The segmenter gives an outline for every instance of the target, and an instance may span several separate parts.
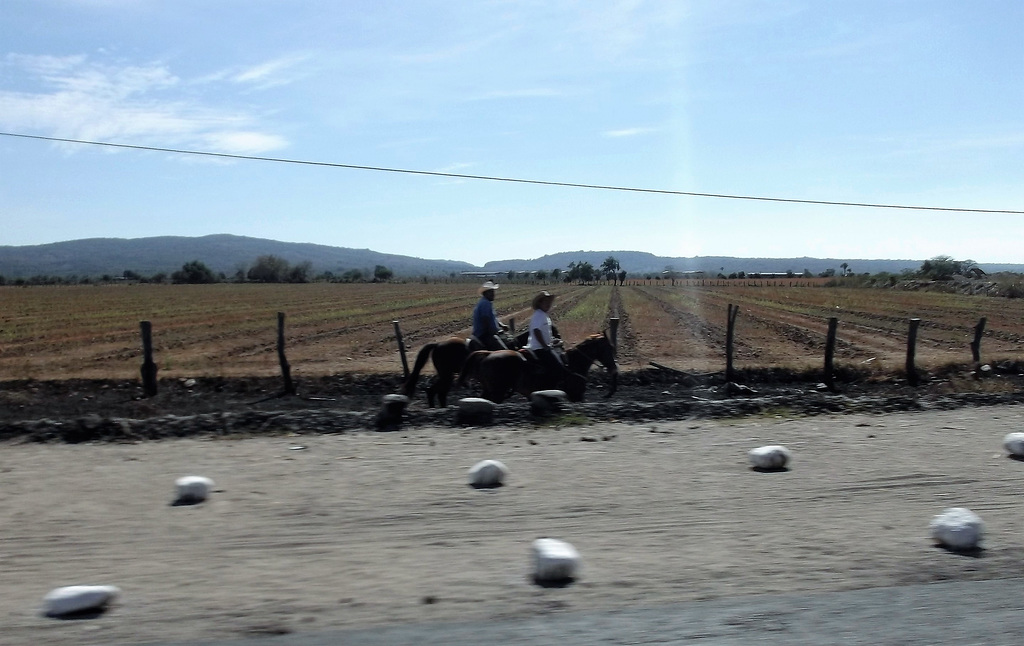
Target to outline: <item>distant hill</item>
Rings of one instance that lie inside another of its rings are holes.
[[[711,275],[743,271],[749,273],[794,271],[798,275],[806,269],[816,275],[832,267],[838,274],[844,261],[854,273],[900,272],[906,269],[918,270],[924,260],[882,260],[827,258],[746,258],[715,256],[665,257],[638,251],[585,251],[563,252],[532,259],[512,259],[487,262],[483,268],[461,261],[424,259],[372,251],[305,243],[293,243],[224,234],[199,237],[168,236],[132,239],[98,238],[29,246],[0,246],[0,275],[7,279],[27,278],[35,276],[80,277],[121,276],[127,269],[146,276],[177,271],[187,262],[198,259],[216,272],[231,276],[241,268],[248,269],[261,255],[274,255],[296,264],[307,261],[313,264],[313,275],[328,271],[338,274],[350,269],[373,271],[376,265],[388,266],[397,277],[438,276],[464,272],[488,272],[500,276],[510,271],[566,269],[571,262],[590,262],[596,269],[609,256],[614,256],[628,275],[635,278],[646,274],[658,274],[667,269],[678,271],[703,271]],[[1001,271],[1024,272],[1024,264],[983,264],[979,266],[988,273]]]
[[[838,274],[842,272],[841,264],[846,263],[850,271],[858,274],[887,272],[898,274],[906,269],[918,271],[924,260],[900,259],[896,260],[835,258],[748,258],[717,256],[675,257],[663,257],[644,252],[630,251],[577,251],[552,254],[529,260],[517,259],[487,262],[483,269],[499,274],[511,271],[551,270],[557,268],[565,270],[571,262],[588,262],[597,269],[609,255],[615,257],[623,270],[633,277],[649,274],[659,274],[668,268],[674,271],[703,271],[712,276],[722,273],[726,275],[741,271],[748,273],[780,273],[790,271],[800,275],[805,269],[816,275],[832,267]],[[1023,272],[1024,264],[990,264],[980,263],[980,267],[988,273],[1003,271]]]
[[[366,249],[353,249],[306,243],[293,243],[224,234],[199,237],[178,237],[170,236],[130,239],[96,238],[30,246],[0,246],[0,274],[8,279],[44,275],[65,277],[73,275],[81,276],[122,275],[126,269],[146,276],[161,272],[169,274],[180,269],[184,263],[198,259],[215,272],[231,276],[240,268],[249,268],[261,255],[274,255],[294,264],[310,261],[314,274],[330,271],[338,274],[350,269],[373,270],[376,265],[384,265],[399,276],[444,275],[479,269],[470,263],[446,260],[429,260],[377,252]]]

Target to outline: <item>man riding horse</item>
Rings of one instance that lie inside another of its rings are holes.
[[[473,324],[472,336],[481,343],[484,349],[492,351],[509,349],[500,336],[508,328],[498,320],[493,308],[492,304],[499,286],[491,281],[487,281],[481,286],[479,291],[481,296],[473,311],[472,320]]]
[[[428,403],[432,408],[437,401],[442,407],[447,406],[447,396],[457,374],[461,372],[464,362],[471,352],[485,349],[491,351],[506,350],[515,343],[511,340],[507,342],[502,338],[508,328],[497,319],[492,305],[498,285],[488,280],[479,288],[480,298],[472,312],[472,335],[467,339],[456,337],[437,342],[428,343],[422,347],[417,356],[412,370],[407,378],[403,388],[403,393],[410,397],[414,395],[420,373],[427,362],[431,359],[438,376],[426,388]]]

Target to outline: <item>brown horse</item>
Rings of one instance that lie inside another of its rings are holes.
[[[612,376],[612,385],[606,397],[612,396],[616,390],[618,370],[615,360],[615,349],[605,332],[591,336],[566,352],[569,374],[565,379],[537,373],[538,362],[528,359],[526,353],[514,351],[475,351],[470,354],[460,372],[459,385],[463,384],[472,376],[480,382],[483,397],[499,404],[514,391],[528,397],[531,392],[549,388],[559,388],[565,391],[570,401],[582,401],[586,385],[586,375],[593,363],[597,362],[604,366]]]
[[[447,406],[447,396],[454,381],[455,375],[461,371],[466,360],[474,350],[478,350],[483,346],[474,339],[465,339],[453,337],[443,341],[429,343],[423,346],[418,354],[412,370],[404,385],[403,394],[411,398],[415,391],[419,375],[428,360],[432,359],[437,376],[425,389],[430,407],[434,407],[436,399],[442,408]]]

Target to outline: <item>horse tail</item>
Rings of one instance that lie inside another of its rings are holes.
[[[466,359],[460,371],[459,379],[458,383],[460,387],[464,386],[469,379],[477,374],[480,362],[491,353],[487,351],[473,351]]]
[[[438,345],[435,341],[427,344],[422,347],[417,356],[414,366],[407,379],[404,386],[403,394],[411,398],[414,394],[419,375],[434,349]]]

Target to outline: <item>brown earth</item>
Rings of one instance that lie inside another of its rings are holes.
[[[773,592],[819,592],[953,580],[975,580],[1022,576],[1024,521],[1018,502],[1022,463],[1005,457],[1000,444],[1004,433],[1022,428],[1021,406],[991,406],[927,412],[796,417],[783,413],[724,420],[697,419],[564,425],[551,422],[485,427],[411,426],[390,434],[357,429],[331,433],[283,432],[268,436],[212,436],[143,441],[40,444],[21,437],[0,444],[0,626],[0,644],[100,644],[206,640],[314,632],[415,622],[488,620],[548,615],[575,610],[606,610]],[[528,545],[542,535],[569,540],[583,555],[582,576],[567,587],[539,587],[528,579]],[[71,621],[41,616],[41,597],[53,587],[81,583],[114,584],[124,592],[107,612]],[[951,506],[969,506],[987,523],[984,550],[965,556],[933,547],[927,529],[932,516]],[[174,478],[188,474],[206,475],[217,482],[210,501],[192,506],[172,506]],[[466,470],[485,457],[505,461],[511,472],[506,487],[476,491],[466,485]],[[746,462],[749,448],[778,442],[795,455],[789,471],[757,473]],[[226,390],[243,401],[264,392]]]
[[[133,440],[171,436],[261,434],[300,431],[324,433],[375,428],[383,396],[401,390],[400,375],[376,374],[349,374],[296,380],[297,394],[283,396],[280,378],[230,378],[162,379],[156,397],[145,397],[139,380],[0,381],[0,437],[48,441]],[[690,374],[668,369],[648,369],[621,373],[617,392],[608,397],[612,385],[609,376],[598,368],[591,371],[586,402],[569,406],[561,418],[576,423],[730,417],[782,410],[799,415],[833,412],[883,412],[934,409],[1016,402],[1024,398],[1024,366],[1010,361],[995,364],[988,371],[972,371],[970,366],[952,366],[921,374],[921,384],[911,387],[902,376],[837,369],[834,392],[825,389],[820,371],[738,370],[735,384],[726,384],[722,374]],[[434,377],[424,376],[403,420],[403,426],[454,425],[454,409],[429,409],[422,388]],[[496,422],[516,426],[551,422],[532,418],[525,399],[517,395],[497,409]],[[449,404],[461,397],[479,395],[474,386],[453,390]]]

